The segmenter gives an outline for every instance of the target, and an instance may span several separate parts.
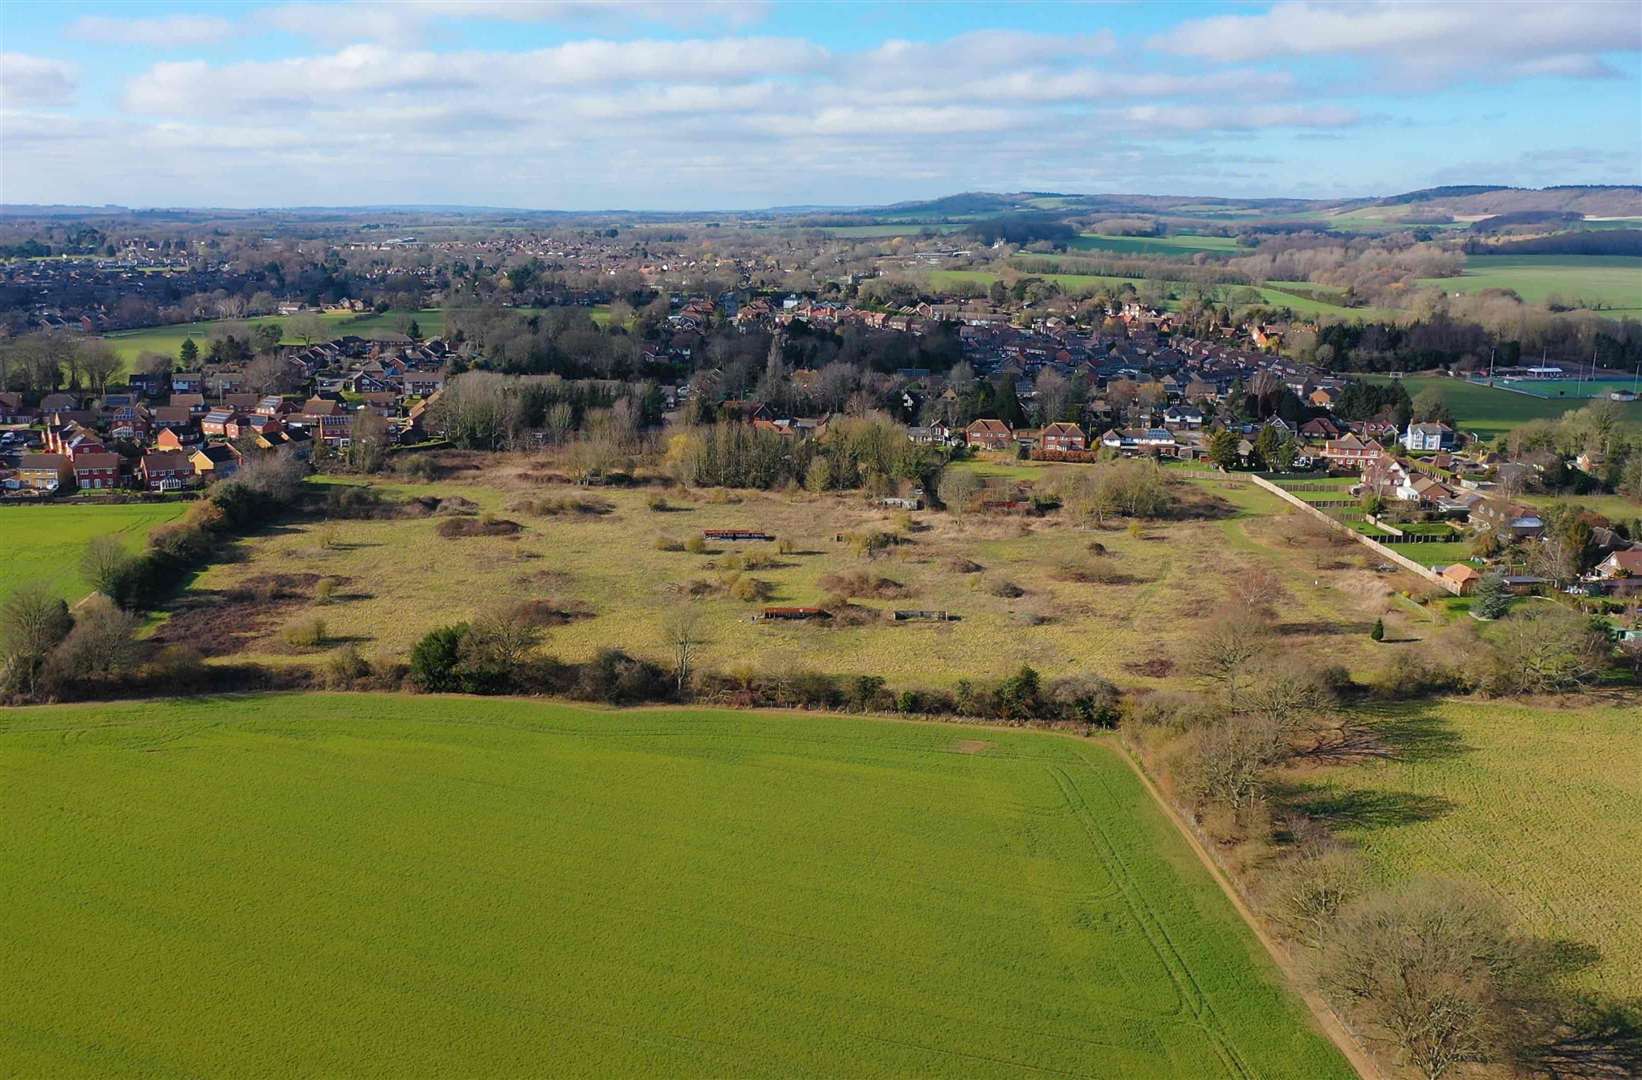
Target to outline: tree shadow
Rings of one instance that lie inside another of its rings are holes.
[[[1395,792],[1364,790],[1344,790],[1308,784],[1296,784],[1277,788],[1273,793],[1275,802],[1285,811],[1302,815],[1332,829],[1363,830],[1411,825],[1436,819],[1450,812],[1456,804],[1451,800],[1442,797],[1409,792]]]
[[[1371,760],[1393,760],[1407,762],[1425,762],[1445,759],[1469,752],[1471,748],[1449,722],[1434,710],[1424,707],[1404,708],[1367,718],[1354,716],[1343,717],[1336,726],[1319,734],[1314,744],[1298,752],[1297,757],[1305,762],[1322,765],[1349,765]]]
[[[1523,1051],[1521,1064],[1528,1073],[1549,1077],[1588,1080],[1622,1080],[1642,1076],[1642,1001],[1614,1001],[1591,998],[1574,1001],[1564,1006],[1547,1036]],[[1590,952],[1597,953],[1593,947],[1582,946]]]

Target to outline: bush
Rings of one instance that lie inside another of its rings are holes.
[[[321,579],[315,584],[314,598],[315,602],[321,604],[329,604],[334,598],[338,582],[336,578],[326,577]]]
[[[450,517],[441,520],[435,528],[437,535],[446,538],[513,535],[523,530],[519,523],[487,514],[479,518],[463,517]]]
[[[657,494],[649,497],[646,502],[648,509],[655,512],[666,512],[673,509],[671,505],[664,496]]]
[[[351,688],[371,674],[371,668],[352,644],[346,644],[329,656],[324,667],[324,681],[327,686],[339,689]]]
[[[410,662],[409,678],[416,687],[425,692],[454,692],[463,689],[461,666],[461,645],[468,631],[468,624],[460,623],[435,629],[426,634],[413,649]]]
[[[691,536],[685,541],[684,548],[685,551],[692,554],[703,554],[707,551],[705,539],[700,536]]]
[[[992,595],[1003,598],[1010,599],[1018,598],[1025,595],[1027,591],[1012,581],[1005,579],[998,579],[988,583],[987,590]]]
[[[1091,675],[1061,677],[1050,683],[1045,697],[1060,718],[1083,723],[1096,728],[1110,729],[1117,727],[1121,716],[1121,696],[1116,686],[1107,680]]]
[[[739,575],[730,588],[731,595],[736,599],[748,603],[758,603],[767,600],[774,592],[773,584],[765,580]]]
[[[288,625],[281,633],[286,644],[294,648],[315,648],[320,646],[326,641],[326,624],[322,619],[310,618]]]
[[[776,546],[777,555],[789,556],[793,554],[795,550],[795,546],[792,540],[783,536],[777,541]]]
[[[576,697],[613,704],[625,704],[668,700],[672,695],[673,683],[667,672],[658,665],[634,658],[619,650],[605,649],[591,662],[583,666],[578,675],[574,690]]]
[[[1382,618],[1376,618],[1369,635],[1371,639],[1376,642],[1384,641],[1385,631],[1384,623]]]
[[[657,537],[654,545],[656,550],[664,552],[682,552],[686,550],[684,543],[674,538],[668,537]]]
[[[818,580],[819,587],[828,593],[845,597],[870,597],[880,599],[897,599],[910,595],[909,590],[900,583],[886,577],[871,575],[863,570],[824,574]]]

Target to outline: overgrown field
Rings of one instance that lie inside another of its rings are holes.
[[[79,504],[70,503],[0,507],[0,600],[23,584],[44,583],[54,594],[73,603],[92,590],[81,574],[81,558],[87,544],[98,535],[117,534],[134,552],[141,549],[151,528],[178,518],[186,511],[185,503]]]
[[[705,1075],[1291,1077],[1306,1080],[1352,1075],[1278,977],[1243,922],[1111,745],[1036,733],[833,717],[674,710],[615,713],[512,700],[290,695],[0,711],[0,906],[8,923],[0,1058],[16,1076]]]
[[[1398,707],[1378,716],[1378,726],[1403,752],[1400,759],[1325,771],[1314,807],[1361,847],[1388,880],[1426,874],[1470,880],[1500,896],[1527,930],[1598,947],[1601,955],[1581,977],[1591,986],[1621,996],[1642,996],[1642,710],[1636,703],[1597,708],[1560,709],[1511,704],[1451,701]]]
[[[1367,632],[1392,581],[1361,569],[1366,549],[1321,553],[1296,545],[1279,500],[1250,486],[1182,485],[1196,515],[1131,531],[1120,521],[1103,528],[1079,527],[1065,518],[892,512],[872,507],[859,495],[667,491],[649,490],[589,489],[541,481],[531,458],[479,458],[480,470],[426,485],[380,484],[386,495],[456,497],[521,528],[507,535],[441,536],[446,516],[296,523],[246,542],[247,559],[211,567],[180,600],[163,635],[275,663],[311,663],[322,654],[286,648],[280,630],[295,620],[317,617],[364,653],[402,659],[428,630],[524,599],[555,612],[546,650],[566,660],[585,660],[609,646],[670,662],[664,618],[686,604],[702,610],[707,639],[702,662],[718,670],[881,675],[894,686],[952,686],[964,678],[1002,677],[1029,663],[1047,677],[1092,672],[1121,681],[1169,678],[1197,621],[1225,603],[1231,575],[1264,566],[1286,587],[1277,622],[1292,648],[1322,650],[1340,664],[1371,658]],[[762,605],[818,605],[840,592],[854,596],[855,617],[823,623],[752,621]],[[792,543],[788,554],[773,543],[711,543],[695,554],[681,547],[707,529],[763,530]],[[269,605],[246,595],[280,574],[303,579],[292,597]],[[886,617],[895,609],[939,610],[956,617],[948,622],[896,622]],[[850,538],[886,532],[897,541],[873,557],[863,556]],[[334,598],[326,605],[308,600],[319,578],[335,578]],[[766,583],[763,601],[736,597],[740,579]],[[1035,471],[1045,484],[1054,470],[1005,462],[980,471]]]
[[[1456,278],[1421,279],[1420,284],[1437,287],[1449,292],[1475,293],[1488,289],[1510,289],[1530,304],[1543,304],[1553,298],[1572,306],[1597,306],[1610,317],[1642,316],[1642,257],[1624,256],[1533,255],[1469,255],[1463,276]]]

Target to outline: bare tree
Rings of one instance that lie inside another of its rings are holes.
[[[1238,712],[1243,690],[1253,679],[1252,662],[1262,655],[1268,647],[1268,631],[1264,622],[1228,613],[1209,623],[1199,631],[1187,649],[1187,668],[1201,683],[1218,692],[1229,711]]]
[[[663,632],[673,652],[678,691],[681,696],[686,693],[696,656],[707,640],[700,627],[702,611],[698,606],[686,604],[675,608],[663,621]]]

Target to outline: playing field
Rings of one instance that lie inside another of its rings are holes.
[[[1403,707],[1381,715],[1383,730],[1405,750],[1403,759],[1327,771],[1325,811],[1389,879],[1429,873],[1474,882],[1501,898],[1529,930],[1599,948],[1601,957],[1582,978],[1588,985],[1624,996],[1642,995],[1642,720],[1642,705],[1571,709],[1455,701]]]
[[[1642,315],[1642,257],[1620,256],[1530,255],[1468,255],[1462,277],[1423,279],[1419,283],[1452,292],[1474,293],[1488,289],[1513,289],[1526,303],[1543,304],[1553,299],[1569,306],[1596,307],[1615,317]]]
[[[106,339],[128,365],[145,353],[159,353],[175,358],[185,339],[191,337],[203,352],[212,333],[231,322],[246,327],[275,323],[288,331],[283,345],[302,345],[302,339],[290,337],[289,329],[295,317],[266,316],[239,320],[201,321],[106,334]],[[417,312],[398,311],[360,315],[344,313],[329,313],[320,315],[327,334],[333,336],[353,335],[368,338],[378,335],[401,335],[413,318],[423,336],[437,336],[443,332],[444,314],[443,309],[426,309]]]
[[[1348,1065],[1310,1024],[1243,922],[1110,743],[1032,733],[822,716],[671,710],[609,712],[522,701],[382,696],[251,696],[0,712],[0,909],[6,917],[0,1056],[13,1076],[833,1076],[1350,1077]]]
[[[98,535],[116,534],[133,552],[143,546],[150,528],[179,518],[187,508],[183,502],[96,505],[68,503],[0,507],[0,600],[25,583],[44,583],[53,594],[73,603],[92,590],[81,573],[81,558],[87,544]]]
[[[1465,380],[1434,376],[1415,376],[1400,380],[1412,398],[1431,386],[1439,389],[1453,413],[1460,430],[1492,440],[1529,420],[1557,418],[1586,404],[1583,400],[1566,399],[1556,400],[1522,394]],[[1642,424],[1642,402],[1621,404],[1622,414],[1629,422]],[[1388,382],[1387,378],[1371,376],[1367,381]]]

